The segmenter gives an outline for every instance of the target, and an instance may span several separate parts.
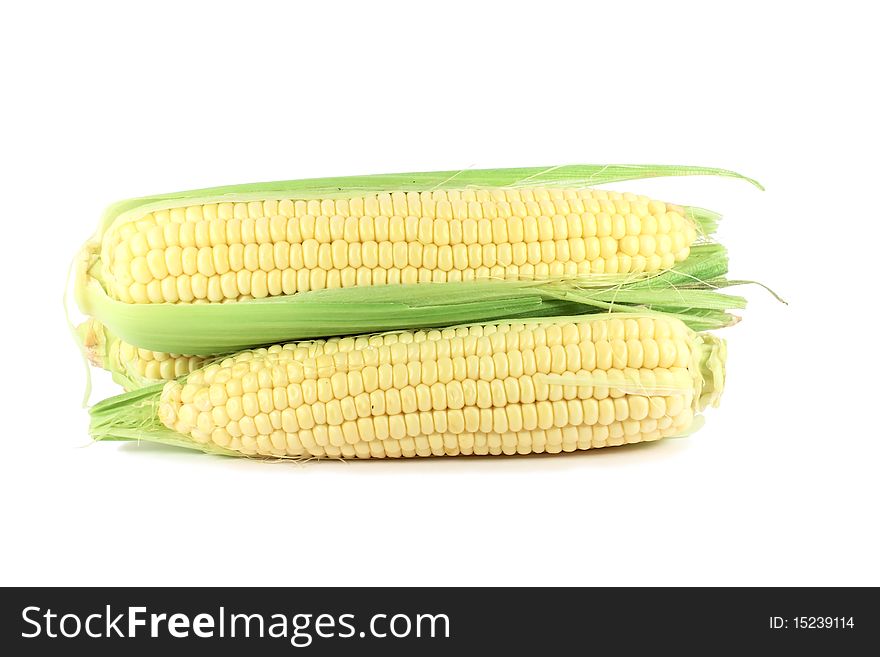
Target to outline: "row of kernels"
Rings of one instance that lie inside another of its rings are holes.
[[[306,270],[240,271],[207,277],[200,273],[151,281],[147,284],[135,283],[128,285],[115,284],[113,288],[115,297],[127,303],[169,303],[230,302],[316,290],[369,285],[408,284],[423,282],[455,282],[479,279],[527,279],[574,275],[603,270],[594,263],[585,266],[572,263],[555,263],[549,267],[544,264],[503,267],[499,266],[448,272],[421,268],[389,269],[349,268],[342,270]]]
[[[304,361],[323,355],[350,354],[339,365],[357,367],[366,364],[400,363],[466,356],[490,356],[498,352],[511,352],[534,349],[539,346],[571,348],[586,342],[598,343],[647,339],[676,341],[677,348],[686,351],[690,333],[683,324],[660,317],[617,317],[612,315],[595,317],[576,322],[505,322],[432,330],[403,331],[364,336],[337,338],[291,343],[274,348],[278,354],[293,352],[295,360]],[[253,352],[259,356],[271,357],[272,349],[267,352]],[[620,353],[619,347],[611,350]]]
[[[345,288],[357,286],[374,286],[431,282],[438,283],[491,279],[528,280],[580,275],[591,273],[619,273],[627,256],[621,255],[605,260],[601,258],[585,263],[562,262],[486,267],[447,271],[413,267],[384,269],[367,267],[326,270],[321,269],[307,270],[237,271],[209,277],[199,273],[150,281],[146,284],[136,282],[129,284],[114,283],[112,288],[115,298],[127,303],[171,303],[226,302],[291,294],[316,290]],[[650,267],[652,259],[656,259],[658,268],[662,266],[662,260],[657,256],[652,256],[646,260]],[[645,269],[632,267],[630,271],[638,273]]]
[[[542,345],[552,346],[578,344],[582,341],[651,338],[682,338],[688,336],[688,329],[681,323],[662,316],[637,316],[596,315],[576,322],[562,320],[529,322],[505,321],[440,329],[395,331],[370,335],[337,337],[288,343],[250,352],[260,355],[292,351],[298,361],[320,355],[361,351],[369,348],[390,347],[394,345],[420,345],[424,343],[436,343],[423,347],[434,351],[407,352],[407,358],[424,358],[430,356],[488,355],[497,350],[508,351]],[[380,351],[377,362],[391,362],[391,351]]]
[[[222,364],[227,366],[242,360],[291,358],[299,362],[325,355],[349,354],[348,359],[340,363],[355,365],[393,363],[473,355],[482,356],[519,350],[532,350],[538,346],[559,346],[568,347],[586,342],[650,339],[688,340],[689,332],[685,325],[662,316],[635,316],[597,315],[577,322],[563,320],[528,322],[501,322],[439,329],[387,332],[373,335],[340,337],[293,342],[268,348],[254,349],[224,360]]]
[[[678,235],[689,244],[697,236],[693,224],[675,211],[657,217],[598,213],[511,216],[492,219],[450,219],[409,216],[345,217],[338,215],[310,215],[288,218],[279,215],[254,219],[220,219],[181,224],[169,223],[130,231],[132,224],[124,224],[112,237],[112,254],[115,260],[145,256],[150,249],[162,249],[174,246],[203,248],[220,245],[276,243],[282,241],[299,244],[311,239],[323,244],[342,239],[350,243],[371,241],[412,242],[441,245],[531,242],[595,236],[621,240],[626,237]]]
[[[274,199],[234,202],[226,202],[187,206],[155,211],[146,217],[159,224],[189,222],[217,218],[255,218],[280,214],[286,216],[301,216],[305,214],[338,214],[344,216],[355,214],[410,214],[421,215],[439,203],[464,204],[469,209],[477,209],[471,204],[478,204],[484,213],[499,205],[535,203],[558,207],[590,203],[603,204],[620,212],[637,211],[655,213],[665,212],[668,205],[639,195],[602,190],[565,188],[483,188],[485,189],[437,190],[418,192],[389,192],[344,198],[306,199]]]
[[[307,432],[317,437],[320,444],[344,445],[357,442],[429,435],[434,432],[458,434],[477,432],[496,432],[544,430],[554,428],[622,425],[629,433],[658,431],[684,431],[693,419],[692,408],[686,407],[676,416],[664,416],[658,419],[647,417],[638,419],[629,415],[630,409],[628,400],[598,400],[512,405],[502,409],[478,409],[470,407],[464,409],[375,416],[336,423],[318,422],[312,413],[288,411],[246,416],[219,426],[211,414],[201,413],[194,418],[190,412],[181,412],[176,430],[192,434],[199,440],[211,435],[219,428],[231,437],[260,437],[280,430],[289,435],[301,435]]]
[[[305,405],[324,404],[336,409],[342,418],[351,419],[377,414],[463,408],[468,405],[480,408],[503,407],[510,403],[583,399],[621,398],[627,395],[651,397],[660,395],[691,394],[692,378],[687,370],[660,370],[653,376],[633,376],[619,370],[591,374],[584,372],[569,374],[585,378],[585,385],[556,384],[542,377],[512,376],[491,381],[473,380],[409,384],[398,387],[379,388],[374,379],[351,373],[337,373],[332,378],[289,383],[285,389],[255,389],[240,400],[238,383],[225,383],[229,398],[227,411],[232,415],[248,412],[295,409]],[[658,401],[659,407],[650,414],[668,410]]]
[[[435,433],[411,437],[333,444],[323,434],[310,431],[289,434],[279,431],[257,437],[233,437],[219,433],[217,442],[222,446],[249,455],[275,457],[359,458],[399,458],[470,455],[503,455],[567,452],[657,440],[671,434],[671,430],[634,431],[632,425],[616,422],[607,426],[584,426],[513,432]]]
[[[120,357],[126,361],[133,361],[138,360],[143,361],[158,360],[158,361],[176,358],[180,354],[173,354],[165,352],[158,352],[137,347],[129,343],[120,341],[118,345]]]
[[[152,351],[136,347],[120,341],[118,358],[123,368],[147,379],[158,380],[169,380],[181,377],[201,367],[205,359],[200,357]]]
[[[528,340],[514,334],[506,334],[511,340],[498,340],[495,346],[489,338],[454,338],[449,340],[367,347],[356,351],[339,353],[338,357],[322,365],[318,359],[332,354],[312,355],[312,348],[294,350],[297,374],[302,378],[317,378],[339,372],[361,372],[361,376],[377,381],[381,388],[415,383],[472,379],[492,380],[510,375],[557,374],[568,372],[620,369],[646,369],[648,373],[657,368],[686,368],[691,361],[692,351],[689,341],[683,337],[583,341],[565,344],[558,342],[536,344],[530,335]]]
[[[245,270],[237,272],[230,272],[220,275],[206,276],[200,272],[190,276],[185,274],[160,280],[153,280],[146,284],[136,282],[129,285],[114,285],[113,289],[117,298],[125,302],[134,303],[170,303],[227,302],[249,298],[262,298],[294,293],[297,289],[298,278],[297,273],[292,270],[274,270],[268,273],[261,270],[253,272]],[[323,289],[328,278],[327,273],[320,270],[324,276],[316,276],[312,277],[316,289]]]
[[[415,243],[369,242],[362,244],[351,244],[341,241],[330,244],[307,243],[303,245],[285,243],[225,247],[171,247],[165,250],[153,250],[130,261],[116,260],[111,268],[114,281],[126,285],[135,282],[145,284],[171,276],[202,274],[206,276],[242,271],[309,270],[320,268],[326,271],[350,268],[385,269],[411,267],[445,271],[475,269],[482,267],[537,265],[544,263],[551,266],[549,270],[571,262],[578,264],[604,258],[607,268],[612,268],[611,260],[619,260],[613,267],[621,272],[654,270],[672,267],[676,258],[675,252],[626,254],[618,251],[619,244],[611,238],[574,239],[531,243],[440,246]]]
[[[172,380],[186,375],[201,366],[203,359],[195,356],[181,356],[176,358],[160,361],[156,360],[148,361],[135,361],[135,365],[137,373],[146,379],[153,380]]]
[[[607,260],[620,255],[630,256],[620,268],[624,270],[662,268],[674,264],[676,251],[663,250],[658,253],[654,240],[636,240],[635,253],[619,253],[620,244],[612,238],[588,237],[529,243],[440,246],[401,242],[379,242],[349,243],[341,240],[323,245],[311,240],[303,244],[277,243],[206,247],[170,247],[163,250],[155,249],[130,261],[116,260],[112,267],[114,280],[124,283],[136,282],[145,283],[170,276],[202,274],[206,276],[244,270],[252,271],[296,270],[320,268],[326,270],[365,267],[386,269],[412,267],[448,271],[487,267],[562,262],[581,262],[603,258]]]
[[[410,384],[474,380],[491,380],[523,375],[576,373],[595,376],[602,372],[621,371],[628,385],[641,385],[645,380],[659,378],[670,369],[686,370],[693,354],[688,341],[681,338],[638,339],[589,342],[571,344],[535,345],[531,348],[504,350],[477,349],[486,342],[455,339],[447,341],[373,347],[354,352],[343,352],[324,362],[328,355],[310,357],[305,349],[287,367],[292,381],[358,375],[368,389],[399,387]]]

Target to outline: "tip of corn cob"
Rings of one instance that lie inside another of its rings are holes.
[[[158,417],[163,384],[160,383],[121,394],[101,401],[90,408],[90,435],[96,441],[144,441],[220,455],[237,456],[236,452],[211,444],[201,444],[165,428]]]
[[[75,330],[77,337],[90,364],[103,369],[105,366],[107,354],[107,342],[105,332],[103,327],[100,323],[93,319],[88,319],[77,326]]]
[[[76,304],[83,313],[89,315],[93,315],[88,291],[89,285],[96,280],[97,269],[95,265],[97,258],[97,244],[93,241],[85,243],[76,255],[72,264],[73,280],[73,297]]]

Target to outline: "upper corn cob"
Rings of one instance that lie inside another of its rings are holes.
[[[441,282],[482,278],[541,278],[592,273],[655,272],[685,260],[697,235],[697,227],[682,208],[635,195],[586,189],[496,189],[389,192],[348,198],[312,200],[274,199],[188,205],[150,212],[114,227],[102,241],[103,280],[110,293],[124,302],[145,303],[241,300],[330,288],[433,281]]]
[[[605,277],[605,293],[645,276],[633,272],[656,272],[674,264],[678,279],[657,281],[658,287],[698,282],[704,291],[723,283],[727,257],[717,245],[693,243],[697,235],[712,233],[717,214],[648,201],[644,198],[588,190],[583,186],[662,175],[738,175],[728,171],[689,167],[618,165],[575,165],[559,167],[395,174],[248,184],[132,199],[112,206],[77,260],[76,299],[83,313],[96,318],[126,342],[148,350],[205,355],[232,351],[246,346],[317,336],[480,321],[531,314],[553,314],[618,309],[618,297],[582,289]],[[649,307],[706,316],[708,325],[723,326],[731,319],[723,311],[741,303],[719,304],[698,294],[686,300],[651,299]],[[435,286],[381,284],[431,280]]]
[[[649,315],[592,316],[470,326],[434,331],[404,332],[292,344],[243,352],[191,373],[185,380],[167,383],[162,390],[109,400],[93,408],[92,434],[97,438],[138,438],[168,440],[219,453],[270,456],[378,457],[553,452],[654,440],[688,431],[697,411],[718,400],[723,383],[724,343],[710,335],[695,333],[673,317]]]

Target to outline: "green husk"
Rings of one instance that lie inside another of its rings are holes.
[[[721,214],[707,209],[693,206],[686,206],[685,211],[686,215],[696,223],[700,230],[701,236],[706,237],[714,233],[717,229],[722,216]]]
[[[522,188],[540,186],[589,186],[655,177],[704,175],[736,178],[744,180],[763,190],[760,183],[736,172],[719,168],[670,165],[647,165],[615,164],[609,165],[579,164],[543,167],[476,169],[334,177],[228,185],[134,198],[114,203],[105,213],[102,227],[106,228],[120,215],[136,210],[147,211],[169,206],[184,200],[190,203],[201,203],[211,199],[228,201],[261,198],[330,198],[388,190],[419,191],[477,187],[501,187]]]

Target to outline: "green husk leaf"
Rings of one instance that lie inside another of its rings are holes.
[[[121,214],[137,209],[152,209],[182,201],[201,202],[206,199],[243,200],[258,198],[286,197],[299,199],[339,197],[355,193],[360,194],[389,190],[418,191],[473,187],[504,187],[521,188],[539,186],[588,186],[655,177],[704,175],[736,178],[744,180],[763,190],[759,182],[735,172],[718,168],[673,165],[591,164],[576,164],[559,166],[491,169],[469,169],[454,171],[419,172],[319,178],[229,185],[154,195],[120,201],[108,208],[102,224],[106,227]]]
[[[696,223],[700,230],[701,235],[705,237],[716,232],[719,223],[722,217],[719,213],[707,209],[691,206],[686,206],[685,211],[686,215]]]

